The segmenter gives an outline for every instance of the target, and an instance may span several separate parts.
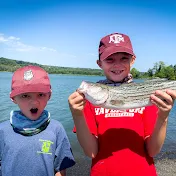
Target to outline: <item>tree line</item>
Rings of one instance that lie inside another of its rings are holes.
[[[141,72],[139,71],[135,68],[134,67],[131,71],[131,75],[132,74],[134,78],[157,78],[155,77],[160,78],[166,78],[170,80],[176,80],[176,65],[169,65],[169,66],[164,63],[163,61],[161,61],[154,63],[154,64],[153,68],[149,68],[147,72]]]
[[[49,74],[67,74],[84,75],[92,75],[103,76],[103,73],[101,69],[97,69],[83,68],[79,68],[63,67],[55,66],[43,65],[35,63],[28,62],[15,60],[9,59],[2,57],[0,57],[0,71],[13,72],[17,69],[24,66],[30,65],[34,65],[39,66],[46,70]]]
[[[85,75],[93,75],[102,76],[104,75],[102,70],[100,69],[80,68],[63,67],[55,66],[43,65],[35,63],[28,62],[16,60],[8,59],[9,58],[0,57],[0,71],[13,72],[17,69],[24,66],[29,65],[36,65],[41,67],[51,74],[66,74]],[[150,78],[155,78],[157,77],[162,78],[166,78],[170,80],[176,80],[176,65],[171,65],[167,66],[163,61],[155,62],[153,68],[149,68],[147,72],[141,72],[135,68],[132,68],[131,71],[132,76],[137,79]]]

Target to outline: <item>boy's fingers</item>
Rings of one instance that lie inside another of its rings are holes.
[[[74,99],[81,95],[82,96],[81,94],[76,91],[70,95],[69,99]]]
[[[165,107],[167,105],[162,101],[164,100],[162,100],[156,96],[154,95],[151,96],[152,102],[153,103],[159,107]]]
[[[76,96],[75,92],[73,93],[69,96],[69,99],[74,99]]]
[[[167,94],[168,95],[162,94],[164,95],[159,94],[159,92],[157,92],[156,95],[151,95],[151,102],[157,106],[159,107],[157,108],[163,109],[161,110],[167,111],[171,109],[173,105],[173,101],[171,97]]]
[[[168,105],[172,105],[173,104],[173,100],[171,96],[166,92],[160,91],[156,91],[155,94],[155,96],[159,97],[162,101],[163,102]],[[161,102],[160,100],[159,102]]]
[[[85,97],[85,95],[81,92],[80,92],[78,88],[76,91],[77,92],[82,96]]]
[[[167,92],[165,93],[168,93],[172,98],[174,101],[176,98],[176,90],[173,90],[169,89],[165,91]]]
[[[85,95],[81,92],[78,90],[76,90],[77,95],[83,96],[81,97],[84,98],[85,98]]]
[[[81,107],[85,105],[85,101],[81,101],[83,102],[80,102],[78,106]]]
[[[74,93],[70,96],[68,100],[71,105],[75,107],[79,106],[82,105],[80,106],[84,105],[85,100],[83,95],[80,94],[76,92]]]

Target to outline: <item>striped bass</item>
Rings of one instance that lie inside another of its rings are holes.
[[[155,80],[157,81],[148,81],[141,83],[135,83],[123,84],[119,86],[110,86],[98,83],[89,82],[83,81],[80,86],[79,85],[78,91],[84,94],[86,99],[91,103],[96,106],[105,107],[103,108],[112,109],[123,110],[127,109],[143,107],[146,106],[151,105],[150,99],[150,95],[156,91],[157,90],[161,90],[166,91],[164,90],[169,89],[176,90],[176,81],[172,81],[166,80],[168,81],[159,80]]]

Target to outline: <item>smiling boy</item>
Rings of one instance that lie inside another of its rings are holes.
[[[70,108],[75,125],[74,132],[76,132],[78,140],[85,154],[92,159],[92,164],[90,172],[90,176],[157,176],[155,167],[153,157],[159,153],[164,143],[169,115],[174,103],[174,99],[176,99],[176,91],[172,90],[166,90],[166,92],[157,89],[150,97],[152,104],[152,106],[143,107],[139,109],[127,109],[125,112],[112,109],[107,109],[96,106],[87,101],[84,95],[78,91],[73,92],[68,99]],[[134,53],[130,38],[127,35],[119,33],[113,33],[101,38],[99,46],[99,58],[97,61],[98,66],[102,69],[106,78],[105,80],[99,80],[98,83],[105,84],[111,86],[117,86],[132,82],[132,77],[130,73],[130,70],[135,61],[136,57]]]

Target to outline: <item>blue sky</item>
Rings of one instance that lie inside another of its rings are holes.
[[[5,1],[0,1],[0,57],[6,57],[12,59],[34,62],[41,64],[69,67],[94,68],[98,68],[96,61],[98,58],[98,50],[99,40],[105,35],[115,32],[125,33],[130,36],[133,45],[134,51],[137,57],[134,67],[141,71],[146,71],[153,66],[155,62],[163,61],[167,65],[176,64],[175,52],[176,48],[176,2],[169,0],[150,0],[146,1],[136,0],[132,1],[128,0],[124,1],[112,0],[88,0],[81,1],[55,0],[7,0]]]

